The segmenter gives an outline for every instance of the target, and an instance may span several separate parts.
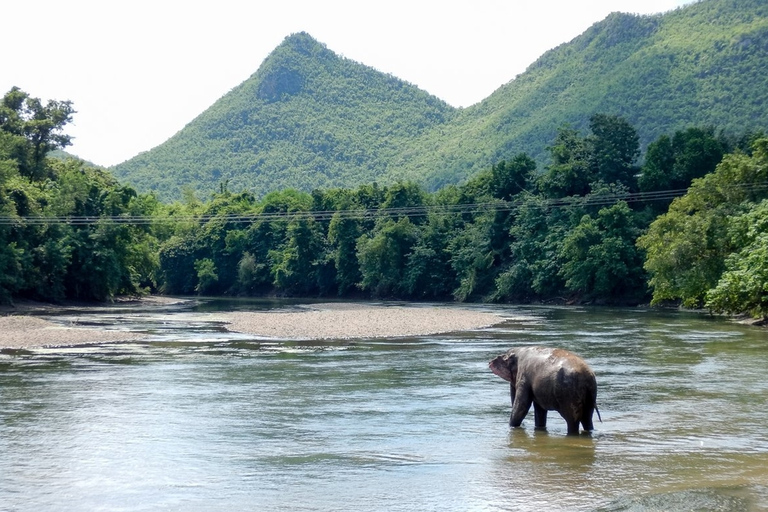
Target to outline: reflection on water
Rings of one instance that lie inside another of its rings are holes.
[[[146,342],[0,354],[0,510],[585,510],[618,511],[685,510],[768,510],[768,382],[766,332],[697,315],[621,309],[484,307],[512,317],[528,317],[477,332],[392,340],[377,339],[312,342],[265,340],[225,332],[215,314],[228,308],[294,307],[296,303],[206,302],[157,309],[125,308],[69,312],[57,321],[114,325],[151,334]],[[520,429],[509,429],[509,386],[488,371],[486,361],[515,344],[557,345],[584,355],[598,375],[598,400],[603,419],[593,433],[568,438],[564,421],[551,412],[547,431],[534,431],[531,416]]]

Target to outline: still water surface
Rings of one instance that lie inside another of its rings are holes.
[[[70,313],[55,320],[108,325],[151,334],[145,342],[0,354],[0,511],[308,510],[390,511],[541,510],[768,510],[768,332],[698,315],[653,310],[480,306],[514,320],[481,331],[415,338],[317,342],[267,340],[224,332],[209,314],[213,309],[291,306],[264,302],[219,303],[212,301],[183,307],[103,309]],[[603,420],[592,434],[566,438],[565,421],[551,411],[547,432],[534,431],[532,411],[521,429],[509,429],[509,386],[489,372],[486,362],[512,345],[548,344],[574,350],[590,362],[598,377],[598,401]]]

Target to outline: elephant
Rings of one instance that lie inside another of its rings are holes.
[[[602,422],[596,402],[597,386],[595,374],[589,366],[582,358],[571,352],[563,349],[531,346],[511,349],[490,361],[489,367],[493,373],[510,383],[512,407],[510,426],[519,427],[533,403],[535,415],[535,428],[546,429],[547,411],[552,410],[557,411],[566,421],[568,435],[579,435],[579,422],[587,432],[593,430],[593,410],[597,412],[600,422]]]

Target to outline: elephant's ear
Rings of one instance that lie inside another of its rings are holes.
[[[512,382],[512,373],[508,364],[508,359],[506,355],[502,355],[495,358],[489,363],[489,367],[494,374],[509,382]]]

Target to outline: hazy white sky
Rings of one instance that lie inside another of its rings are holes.
[[[290,33],[306,31],[333,51],[412,83],[457,107],[475,104],[520,73],[545,51],[572,39],[613,11],[645,14],[668,11],[693,0],[482,0],[452,1],[390,0],[386,3],[361,0],[215,0],[143,0],[121,1],[89,0],[38,0],[5,2],[0,10],[5,48],[0,66],[0,94],[5,94],[13,85],[40,99],[72,100],[77,113],[67,132],[75,138],[69,151],[100,165],[114,165],[162,143],[227,92],[253,74],[270,52]]]

